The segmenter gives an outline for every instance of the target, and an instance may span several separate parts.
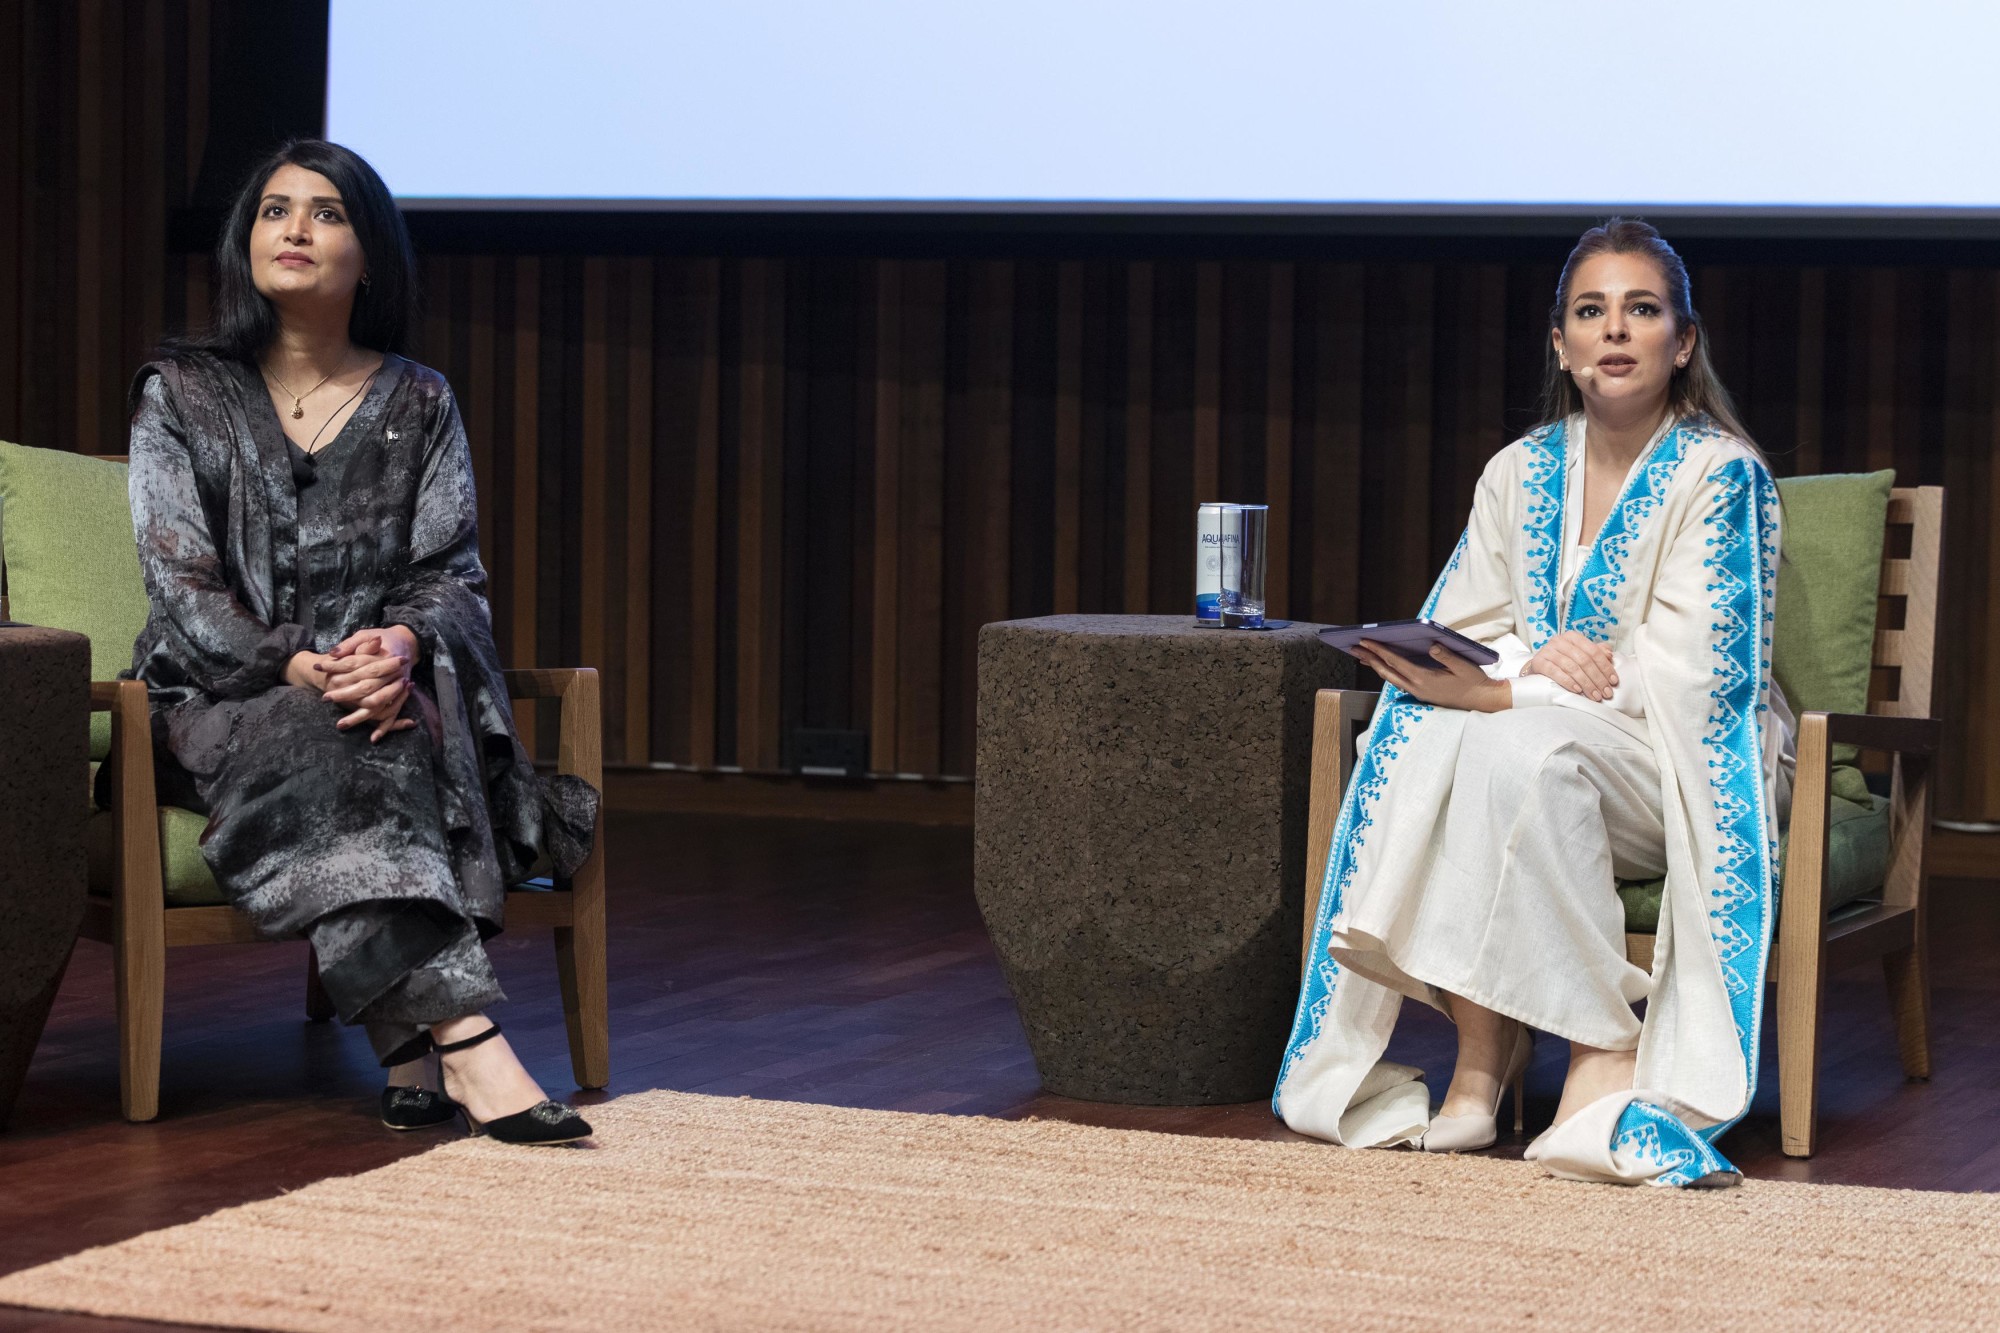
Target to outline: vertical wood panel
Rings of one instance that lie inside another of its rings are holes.
[[[1197,503],[1222,499],[1220,468],[1220,409],[1222,297],[1222,266],[1215,262],[1203,262],[1195,266],[1193,395],[1191,409],[1194,490]],[[1191,542],[1183,550],[1191,550]]]
[[[1399,393],[1391,406],[1392,419],[1401,422],[1400,436],[1384,513],[1394,513],[1394,532],[1385,534],[1396,563],[1385,583],[1393,589],[1388,606],[1418,606],[1435,575],[1437,563],[1432,537],[1431,508],[1434,436],[1432,415],[1434,351],[1432,318],[1436,269],[1433,265],[1397,265],[1397,287],[1404,308],[1400,335]]]
[[[1015,266],[1009,261],[976,263],[972,272],[967,407],[974,489],[968,499],[967,522],[974,534],[975,550],[967,565],[968,629],[975,634],[979,625],[1007,618],[1010,565],[1010,517],[1013,504],[1011,445]]]
[[[650,492],[652,514],[651,680],[652,754],[657,760],[706,767],[715,763],[715,703],[714,648],[716,610],[717,472],[719,390],[719,263],[709,260],[660,260],[655,282],[652,424],[657,460]]]
[[[165,232],[167,183],[166,126],[167,87],[166,64],[159,56],[166,48],[165,0],[145,0],[130,23],[125,55],[127,67],[139,69],[138,95],[127,100],[122,136],[128,151],[121,155],[120,168],[127,183],[121,249],[125,278],[125,307],[112,370],[112,387],[121,389],[134,362],[147,354],[166,330],[166,254],[158,240]],[[124,434],[123,402],[113,399],[111,440],[115,442]]]
[[[742,360],[739,379],[737,747],[738,764],[753,771],[775,770],[779,764],[779,722],[782,673],[780,654],[782,554],[782,501],[784,294],[783,269],[778,261],[752,260],[743,262],[741,288]]]
[[[1866,335],[1855,343],[1864,373],[1853,383],[1865,392],[1856,414],[1864,428],[1863,453],[1855,462],[1871,471],[1894,467],[1897,424],[1895,395],[1897,274],[1893,269],[1872,269],[1864,278]]]
[[[496,397],[498,391],[495,310],[497,280],[495,259],[487,255],[470,260],[468,276],[469,360],[467,379],[455,386],[468,439],[477,484],[478,522],[483,562],[489,570],[496,568],[494,520],[497,484],[495,463]]]
[[[105,259],[112,253],[102,224],[108,186],[102,168],[106,132],[104,106],[107,81],[102,54],[107,42],[107,0],[81,0],[74,9],[78,30],[73,74],[77,81],[77,111],[74,174],[75,253],[73,297],[74,341],[71,349],[75,379],[73,435],[63,446],[90,452],[105,452],[100,424],[104,387],[102,352]]]
[[[512,536],[511,589],[513,636],[510,661],[517,667],[539,665],[536,606],[538,576],[540,367],[540,311],[541,265],[536,258],[520,258],[515,264],[513,450]]]
[[[1317,276],[1315,336],[1317,397],[1314,424],[1313,618],[1326,623],[1349,624],[1359,621],[1359,564],[1361,541],[1362,378],[1366,346],[1366,285],[1360,264],[1319,265]]]
[[[1293,392],[1296,270],[1290,263],[1270,264],[1264,412],[1265,497],[1269,507],[1266,598],[1271,616],[1289,618],[1295,614],[1290,583],[1292,542],[1294,397]]]
[[[1823,431],[1826,286],[1823,269],[1809,268],[1800,272],[1798,307],[1796,317],[1797,336],[1796,407],[1796,471],[1807,474],[1824,471],[1822,461],[1824,444]]]
[[[874,543],[871,640],[870,767],[875,772],[894,772],[898,766],[900,572],[902,555],[901,497],[903,265],[886,261],[874,265],[874,298],[873,461],[874,465],[873,516]]]
[[[944,547],[946,267],[942,262],[925,261],[908,264],[902,293],[901,390],[898,583],[899,613],[896,648],[898,691],[896,771],[919,774],[940,772],[943,692],[941,642],[944,626]]]
[[[1154,266],[1142,260],[1127,266],[1125,414],[1124,579],[1123,611],[1131,615],[1151,611],[1150,564],[1152,492],[1152,398]]]
[[[1987,517],[1987,523],[1956,536],[1947,535],[1947,542],[1960,541],[1976,551],[1975,531],[1985,545],[1984,578],[1976,604],[1985,608],[1983,629],[1978,633],[1978,650],[1969,665],[1968,676],[1981,682],[1981,692],[1966,716],[1977,720],[1977,741],[1967,768],[1966,798],[1960,809],[1982,811],[1985,818],[2000,820],[2000,533],[1996,533],[1991,517],[2000,513],[2000,273],[1995,273],[1983,284],[1991,299],[1985,324],[1991,364],[1986,374],[1982,404],[1987,425],[1986,447],[1972,456],[1983,461],[1986,484],[1982,494],[1975,493],[1972,500]]]
[[[689,671],[688,710],[690,739],[687,762],[703,769],[716,764],[717,618],[719,611],[718,552],[720,521],[720,263],[710,260],[695,263],[687,317],[695,326],[693,341],[699,367],[687,553]]]
[[[652,758],[651,684],[653,532],[653,454],[654,448],[653,387],[654,266],[650,259],[634,261],[626,298],[629,302],[626,374],[630,385],[627,414],[627,466],[622,501],[627,514],[624,575],[626,632],[624,665],[625,725],[623,756],[626,762],[643,762]]]
[[[22,279],[28,230],[26,210],[26,141],[25,88],[11,85],[0,92],[0,180],[16,183],[0,194],[0,440],[23,440],[22,419],[24,322],[26,311]],[[26,66],[27,15],[25,6],[0,8],[0,75]]]
[[[185,155],[181,164],[180,178],[191,188],[198,176],[203,154],[207,146],[209,119],[208,113],[211,78],[211,54],[213,35],[213,0],[188,0],[185,56],[187,63],[187,99],[182,109],[186,117]]]
[[[1056,374],[1054,422],[1053,611],[1059,614],[1075,613],[1079,608],[1083,510],[1082,505],[1084,286],[1084,265],[1075,261],[1062,263],[1058,268]]]
[[[610,297],[607,259],[591,258],[582,264],[582,383],[581,420],[582,440],[580,492],[581,572],[578,589],[581,660],[603,669],[607,664],[607,553],[605,546],[607,527],[608,383],[607,310]]]
[[[1011,261],[976,261],[962,269],[961,305],[947,294],[948,344],[963,362],[944,366],[946,389],[941,532],[946,567],[942,635],[938,651],[939,724],[936,761],[946,771],[970,771],[976,716],[976,645],[979,626],[1008,618],[1014,514],[1013,393],[1016,326],[1016,267]]]

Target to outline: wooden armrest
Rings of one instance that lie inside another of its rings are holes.
[[[580,776],[602,790],[601,719],[597,670],[587,667],[512,669],[503,672],[511,699],[560,699],[558,771]]]
[[[1815,712],[1808,712],[1800,715],[1801,730],[1809,718],[1825,718],[1829,742],[1852,744],[1867,749],[1918,755],[1935,754],[1941,735],[1940,719]]]
[[[1792,795],[1789,857],[1785,872],[1785,911],[1780,918],[1780,930],[1820,932],[1824,926],[1824,886],[1829,848],[1832,746],[1840,742],[1897,754],[1889,801],[1890,855],[1882,896],[1887,907],[1913,910],[1921,903],[1925,838],[1930,819],[1930,760],[1941,738],[1940,720],[1806,711],[1799,715],[1797,767]],[[1807,939],[1802,933],[1787,949],[1804,949]]]
[[[572,681],[589,668],[532,668],[504,670],[504,674],[510,698],[521,699],[561,698]]]
[[[143,681],[132,680],[92,681],[89,687],[89,711],[93,713],[118,710],[121,694],[136,690],[139,696],[140,706],[144,706],[146,687]]]

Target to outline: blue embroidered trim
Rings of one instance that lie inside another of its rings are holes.
[[[1368,743],[1342,801],[1315,916],[1312,947],[1273,1100],[1273,1112],[1282,1114],[1278,1103],[1284,1085],[1302,1052],[1320,1035],[1338,983],[1339,967],[1326,951],[1331,922],[1340,911],[1369,828],[1373,825],[1373,809],[1388,782],[1388,770],[1418,725],[1431,714],[1431,706],[1412,699],[1393,685],[1387,685],[1368,732]],[[1459,568],[1469,543],[1469,530],[1463,533],[1426,599],[1419,615],[1431,616],[1450,577]]]
[[[1769,681],[1777,558],[1777,497],[1769,472],[1750,459],[1735,459],[1724,464],[1706,479],[1721,488],[1707,519],[1711,604],[1715,613],[1711,705],[1702,740],[1707,753],[1718,863],[1711,868],[1710,930],[1729,997],[1746,1075],[1746,1105],[1755,1092],[1764,989],[1776,903],[1774,830],[1765,801],[1762,727]],[[1735,1123],[1734,1119],[1699,1131],[1709,1143]]]
[[[1527,436],[1520,446],[1526,453],[1525,488],[1527,521],[1522,528],[1526,535],[1523,562],[1530,647],[1537,651],[1557,633],[1557,589],[1559,581],[1566,479],[1564,423],[1559,422]]]
[[[1746,1080],[1744,1111],[1755,1094],[1764,990],[1776,903],[1776,841],[1763,788],[1763,715],[1766,711],[1775,598],[1778,528],[1776,489],[1767,471],[1753,460],[1738,457],[1723,464],[1705,480],[1719,488],[1704,524],[1714,633],[1711,702],[1702,737],[1709,773],[1718,863],[1709,869],[1710,930],[1730,1003]],[[1682,1187],[1734,1168],[1711,1145],[1742,1116],[1694,1131],[1662,1108],[1634,1101],[1620,1118],[1611,1146],[1661,1170],[1652,1183]]]
[[[1679,1118],[1652,1104],[1635,1100],[1628,1104],[1613,1131],[1612,1152],[1622,1153],[1657,1171],[1650,1182],[1657,1185],[1683,1187],[1718,1173],[1736,1173],[1736,1169],[1699,1136],[1689,1130]]]
[[[1575,581],[1565,625],[1598,642],[1608,642],[1617,623],[1616,606],[1626,581],[1624,567],[1646,521],[1658,511],[1685,454],[1686,443],[1707,433],[1695,426],[1675,426],[1655,446],[1647,461],[1628,478],[1624,492],[1605,520]]]

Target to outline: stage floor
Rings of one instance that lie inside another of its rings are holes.
[[[1043,1096],[1005,983],[972,901],[969,830],[716,816],[616,815],[610,824],[613,1095],[650,1087],[924,1112],[1053,1118],[1181,1133],[1290,1138],[1264,1103],[1202,1108],[1132,1108]],[[0,1140],[0,1273],[423,1151],[454,1130],[396,1135],[374,1119],[379,1079],[361,1033],[303,1022],[304,945],[220,946],[170,952],[161,1119],[134,1127],[119,1120],[109,949],[81,943],[10,1128]],[[1881,972],[1870,964],[1828,979],[1818,1156],[1801,1162],[1779,1153],[1772,1032],[1753,1114],[1724,1140],[1724,1150],[1752,1176],[1941,1190],[2000,1190],[2000,880],[1933,880],[1934,1081],[1912,1085],[1901,1077]],[[548,934],[522,931],[491,946],[511,1002],[498,1012],[517,1050],[557,1097],[572,1090]],[[1444,1076],[1453,1044],[1447,1023],[1412,1004],[1391,1054]],[[1559,1043],[1547,1041],[1529,1077],[1529,1134],[1552,1117],[1563,1070]],[[0,1331],[161,1327],[0,1309]],[[1525,1141],[1504,1139],[1495,1154],[1519,1156]]]

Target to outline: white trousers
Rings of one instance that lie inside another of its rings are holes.
[[[1430,833],[1434,855],[1392,859],[1404,872],[1381,871],[1350,883],[1331,937],[1331,953],[1342,967],[1441,1009],[1446,991],[1560,1037],[1607,1049],[1633,1049],[1639,1043],[1640,1023],[1632,1005],[1646,997],[1651,979],[1625,959],[1624,913],[1613,879],[1649,879],[1666,873],[1659,770],[1650,746],[1591,709],[1536,707],[1466,715],[1447,801]]]

